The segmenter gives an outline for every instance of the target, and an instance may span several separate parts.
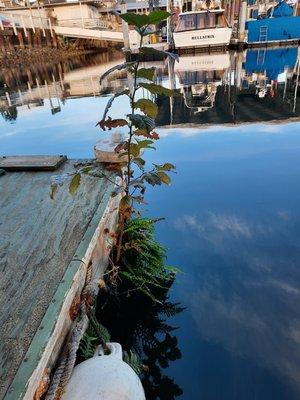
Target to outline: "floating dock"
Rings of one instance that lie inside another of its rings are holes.
[[[54,171],[24,171],[3,173],[0,177],[0,339],[0,399],[10,400],[27,399],[32,400],[47,368],[53,368],[72,325],[70,310],[74,301],[80,294],[84,285],[87,267],[92,265],[93,276],[96,278],[102,275],[106,267],[111,244],[104,233],[113,230],[116,222],[119,197],[110,197],[116,177],[114,173],[106,171],[100,167],[110,180],[82,175],[81,182],[77,192],[73,196],[69,192],[70,174],[74,173],[74,161],[66,161]],[[53,198],[50,194],[53,175],[62,182]]]

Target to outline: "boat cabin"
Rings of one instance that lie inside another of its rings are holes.
[[[177,26],[175,32],[179,32],[195,30],[207,29],[224,28],[228,28],[228,23],[224,14],[224,10],[220,9],[221,10],[201,11],[197,11],[187,12],[179,14]]]

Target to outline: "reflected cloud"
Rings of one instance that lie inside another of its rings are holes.
[[[235,214],[208,211],[203,215],[183,215],[175,221],[174,226],[190,242],[194,249],[194,265],[190,265],[190,269],[185,281],[186,292],[182,294],[189,303],[189,308],[200,337],[210,342],[220,345],[236,358],[242,358],[250,360],[258,366],[269,370],[270,374],[278,376],[281,381],[292,381],[291,386],[300,392],[300,368],[299,364],[300,354],[300,318],[298,305],[300,290],[296,285],[300,278],[298,260],[292,256],[287,259],[286,254],[288,248],[292,255],[293,250],[298,251],[298,246],[290,236],[285,236],[286,229],[293,219],[291,214],[284,210],[275,210],[267,217],[268,223],[258,222]]]
[[[175,221],[174,226],[177,230],[184,230],[191,229],[203,238],[209,239],[214,230],[223,234],[229,234],[237,238],[252,238],[252,233],[249,224],[244,220],[233,215],[220,214],[212,212],[208,212],[205,218],[202,223],[198,221],[196,216],[190,215],[185,215],[179,218]]]

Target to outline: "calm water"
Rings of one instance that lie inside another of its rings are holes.
[[[157,152],[148,153],[148,161],[169,161],[175,163],[178,171],[171,186],[148,191],[149,204],[145,209],[149,215],[168,218],[157,226],[158,237],[168,248],[168,263],[180,267],[182,271],[170,291],[170,299],[183,305],[186,309],[167,321],[170,325],[180,327],[170,335],[177,338],[176,355],[166,366],[162,361],[161,374],[170,380],[164,379],[158,394],[151,398],[197,400],[292,400],[300,398],[300,167],[300,131],[298,97],[294,72],[297,59],[297,48],[264,52],[249,52],[242,57],[231,54],[187,57],[174,66],[157,63],[159,69],[158,80],[167,86],[176,88],[178,95],[172,102],[163,98],[155,99],[161,107],[158,120],[161,138]],[[92,157],[92,148],[100,133],[95,127],[110,93],[126,84],[126,76],[119,73],[110,79],[99,95],[98,77],[101,71],[118,62],[119,54],[104,54],[54,66],[39,65],[21,74],[13,70],[2,72],[0,106],[2,117],[0,121],[0,148],[2,154],[66,154],[71,158]],[[114,109],[126,111],[126,103],[120,99]]]

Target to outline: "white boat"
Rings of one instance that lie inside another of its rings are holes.
[[[175,31],[173,33],[174,44],[176,49],[210,47],[224,47],[229,45],[232,33],[232,29],[229,25],[224,14],[224,9],[214,9],[212,10],[205,10],[184,12],[179,14],[178,21]]]

